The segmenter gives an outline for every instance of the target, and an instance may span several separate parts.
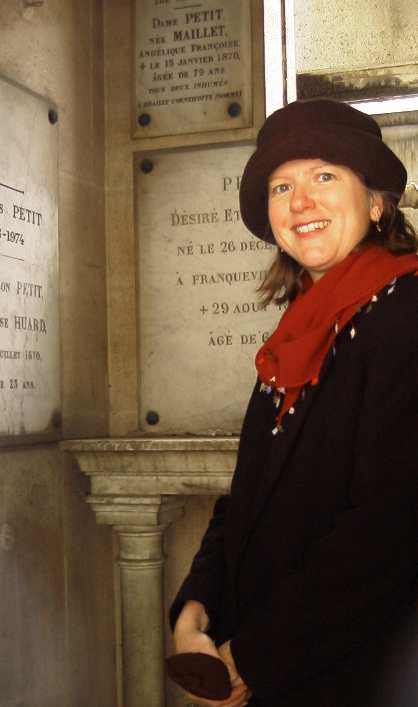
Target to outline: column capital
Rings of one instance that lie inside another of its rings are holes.
[[[122,496],[106,495],[90,495],[85,499],[95,513],[98,524],[108,524],[114,526],[118,532],[132,532],[143,533],[147,529],[160,527],[163,531],[168,525],[182,516],[184,504],[181,499],[173,497],[155,496],[145,496],[126,495]]]

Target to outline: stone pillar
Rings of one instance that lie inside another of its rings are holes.
[[[88,500],[95,510],[98,522],[112,524],[119,537],[120,595],[121,599],[123,686],[123,707],[165,707],[164,639],[163,568],[164,564],[163,537],[166,528],[183,514],[183,504],[178,500],[154,496],[138,498],[107,499],[91,496]]]
[[[190,496],[208,496],[215,497],[228,492],[235,463],[238,441],[234,438],[190,438],[157,438],[69,440],[61,443],[62,448],[74,455],[80,470],[90,478],[91,493],[86,500],[95,512],[97,523],[112,525],[119,538],[120,603],[117,608],[122,624],[122,655],[119,664],[121,672],[120,681],[123,697],[120,707],[165,707],[163,592],[162,580],[164,560],[162,545],[165,529],[183,514],[184,498]]]

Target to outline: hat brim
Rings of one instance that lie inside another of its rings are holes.
[[[281,138],[274,135],[264,142],[249,159],[242,176],[240,188],[240,204],[242,220],[248,229],[256,236],[271,243],[276,243],[269,227],[267,212],[267,184],[270,174],[279,166],[288,161],[307,158],[320,159],[335,164],[344,165],[363,176],[369,188],[389,192],[397,203],[405,187],[407,174],[402,163],[385,143],[377,136],[354,129],[341,131],[341,125],[329,125],[325,135],[323,129],[312,128],[301,133],[300,129],[294,132],[289,132]]]

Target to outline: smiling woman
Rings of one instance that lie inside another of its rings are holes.
[[[361,242],[368,232],[371,221],[378,222],[382,211],[382,198],[378,193],[367,190],[362,181],[347,167],[328,164],[318,159],[286,161],[270,175],[268,186],[268,216],[273,234],[279,246],[308,272],[314,281],[318,280],[324,273],[342,260]]]
[[[258,378],[244,422],[231,494],[217,501],[212,519],[190,570],[171,608],[171,619],[178,653],[203,653],[223,661],[230,676],[230,696],[209,699],[199,692],[200,681],[193,675],[194,703],[215,707],[408,707],[409,696],[403,697],[404,663],[395,653],[394,630],[414,623],[418,569],[418,326],[417,236],[397,207],[406,182],[406,169],[384,143],[375,120],[343,103],[319,100],[293,103],[271,115],[259,133],[256,150],[246,166],[241,183],[240,203],[243,222],[256,237],[279,246],[277,257],[260,290],[265,300],[289,304],[278,326],[256,355]]]

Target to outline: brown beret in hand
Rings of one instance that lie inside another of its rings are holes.
[[[181,653],[169,657],[165,659],[166,670],[171,679],[188,692],[199,697],[214,700],[222,700],[228,698],[231,693],[231,685],[227,668],[221,660],[206,654],[188,652],[190,653]]]

